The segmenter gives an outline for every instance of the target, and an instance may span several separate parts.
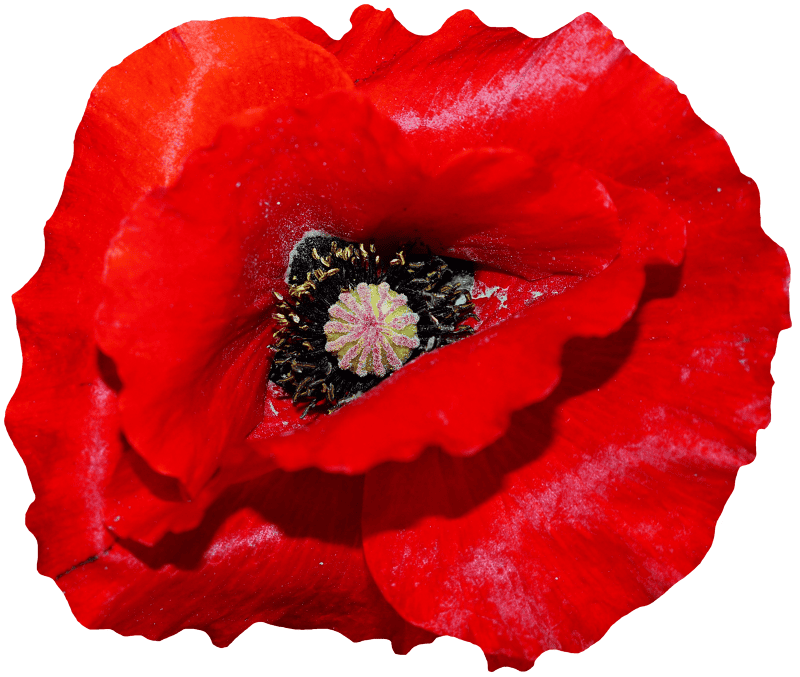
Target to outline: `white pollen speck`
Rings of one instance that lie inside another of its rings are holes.
[[[240,187],[241,187],[241,182],[237,182],[235,185],[237,188]]]
[[[282,203],[279,201],[277,201],[276,204],[279,205]]]
[[[491,298],[500,288],[499,286],[489,287],[484,285],[483,288],[476,288],[473,293],[473,298]]]
[[[721,192],[721,187],[717,187],[717,192]]]

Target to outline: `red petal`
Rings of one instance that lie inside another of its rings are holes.
[[[112,118],[105,141],[119,144],[129,155],[136,151],[137,172],[125,177],[146,189],[165,185],[176,179],[190,151],[211,144],[223,120],[250,108],[301,101],[332,89],[352,89],[352,82],[327,52],[303,39],[280,22],[265,19],[240,17],[186,23],[166,33],[129,57],[119,67],[109,70],[96,89],[111,105],[106,114]],[[117,193],[109,196],[116,202]]]
[[[501,665],[509,659],[531,661],[548,648],[578,651],[597,641],[619,617],[659,596],[698,564],[711,544],[715,523],[734,485],[737,469],[754,458],[756,430],[768,424],[771,383],[769,367],[778,331],[788,325],[786,256],[758,229],[758,197],[753,182],[736,174],[731,157],[712,175],[701,171],[695,181],[683,183],[682,198],[672,207],[691,224],[684,268],[655,267],[651,271],[644,306],[622,330],[605,339],[568,343],[561,384],[547,400],[516,414],[507,435],[472,459],[453,459],[433,450],[413,464],[383,466],[367,474],[364,513],[365,547],[369,567],[384,595],[404,618],[429,630],[475,641]],[[705,167],[709,157],[698,154],[698,166]]]
[[[107,295],[98,315],[98,343],[116,362],[124,386],[120,398],[124,432],[136,450],[157,471],[178,478],[194,496],[225,460],[228,448],[240,445],[263,417],[266,380],[272,354],[268,347],[275,324],[269,317],[275,302],[270,291],[287,288],[284,278],[292,248],[309,229],[318,228],[352,241],[367,240],[382,220],[404,202],[422,178],[396,127],[380,116],[360,97],[340,92],[311,102],[305,107],[254,111],[223,128],[214,147],[191,158],[175,188],[153,193],[135,209],[109,249],[105,278]]]
[[[346,71],[351,74],[355,73],[355,84],[364,83],[370,78],[391,80],[396,74],[406,78],[408,73],[389,73],[385,70],[394,66],[393,59],[414,47],[421,38],[407,30],[395,19],[391,10],[379,11],[368,5],[361,5],[353,11],[351,18],[352,29],[337,41],[330,41],[327,36],[317,32],[302,23],[292,23],[292,18],[281,19],[306,38],[319,44],[335,54]],[[445,25],[462,15],[476,16],[467,10],[458,13],[449,19]],[[438,58],[441,54],[434,54],[432,49],[430,53],[432,58]]]
[[[303,17],[283,17],[278,19],[298,34],[310,41],[315,43],[326,49],[336,42],[322,29]]]
[[[400,25],[389,10],[381,13],[365,5],[356,10],[351,19],[353,27],[341,40],[326,47],[336,56],[359,88],[369,95],[372,101],[429,152],[428,161],[435,167],[463,148],[483,145],[515,147],[530,151],[536,158],[570,146],[577,137],[597,129],[593,142],[616,141],[616,132],[624,130],[626,139],[631,130],[623,128],[619,108],[608,104],[609,94],[606,87],[608,72],[622,65],[631,55],[594,16],[586,14],[544,39],[531,39],[512,28],[488,28],[471,11],[462,11],[449,18],[437,32],[429,36],[415,36]],[[585,152],[587,143],[577,147]],[[560,156],[573,159],[569,152]]]
[[[240,463],[221,469],[193,500],[186,500],[185,493],[177,479],[156,473],[133,449],[126,445],[104,491],[105,524],[117,537],[133,539],[149,546],[155,545],[167,532],[179,533],[193,529],[200,524],[207,509],[228,486],[262,476],[275,468],[274,464],[251,452],[244,455]]]
[[[677,178],[700,169],[691,145],[705,129],[673,83],[648,67],[591,14],[585,14],[545,38],[529,38],[514,29],[486,27],[471,11],[462,11],[451,17],[431,36],[416,36],[398,23],[389,9],[382,13],[366,5],[356,9],[351,19],[352,29],[337,42],[319,41],[337,57],[359,89],[369,96],[377,108],[395,120],[424,153],[428,166],[437,168],[466,147],[502,146],[524,150],[537,159],[557,157],[575,162],[629,184],[645,185]],[[716,145],[715,166],[723,162],[728,150],[718,134],[711,133],[701,143]]]
[[[496,268],[531,279],[537,279],[553,273],[590,274],[605,268],[619,251],[620,230],[616,210],[606,189],[595,177],[578,166],[560,162],[546,168],[524,153],[508,149],[481,148],[462,152],[454,157],[427,183],[412,205],[392,220],[390,227],[411,239],[420,238],[436,252]]]
[[[604,177],[604,185],[619,207],[620,223],[623,229],[622,250],[624,256],[642,261],[664,261],[674,264],[681,263],[686,242],[685,222],[676,212],[649,192],[639,189],[631,189]],[[532,282],[497,270],[477,269],[473,294],[482,330],[495,326],[580,284],[583,278],[572,275],[551,275]]]
[[[206,631],[217,646],[226,645],[253,623],[264,622],[291,628],[331,628],[356,641],[373,638],[391,638],[396,651],[404,653],[419,643],[430,642],[435,636],[405,623],[379,594],[366,568],[361,547],[359,522],[363,479],[326,476],[315,471],[290,475],[277,471],[256,482],[230,489],[211,507],[199,528],[178,536],[168,536],[152,549],[130,541],[118,541],[89,560],[57,577],[77,618],[89,628],[111,628],[124,635],[139,634],[151,639],[161,639],[188,627]]]
[[[84,343],[87,333],[80,331],[80,316],[71,318],[78,327],[63,322],[46,329],[47,323],[56,313],[43,313],[42,295],[34,310],[29,304],[32,292],[47,283],[47,276],[41,274],[13,299],[19,316],[18,324],[24,355],[22,380],[7,410],[6,423],[9,434],[24,460],[36,497],[26,514],[26,525],[38,540],[38,571],[52,577],[102,550],[113,540],[97,516],[102,513],[103,486],[120,453],[115,393],[102,380],[96,366],[97,354],[91,343]],[[73,359],[65,364],[60,360],[67,354]],[[43,323],[28,318],[43,318]],[[71,284],[63,290],[75,289]]]
[[[131,56],[103,76],[91,96],[75,140],[75,154],[58,207],[45,228],[46,252],[39,272],[14,298],[24,358],[21,382],[7,410],[7,427],[27,466],[37,498],[28,511],[28,526],[40,541],[39,571],[52,576],[103,550],[112,541],[97,514],[102,511],[102,493],[120,454],[113,364],[96,349],[93,336],[105,252],[123,217],[147,191],[170,180],[195,145],[208,143],[224,118],[244,108],[349,85],[349,80],[331,56],[303,40],[278,23],[260,19],[227,19],[215,22],[195,22],[173,29]],[[284,58],[297,55],[289,80]],[[215,54],[215,63],[202,56],[206,49]],[[278,67],[281,76],[264,77]],[[229,83],[231,73],[237,74],[237,85]]]

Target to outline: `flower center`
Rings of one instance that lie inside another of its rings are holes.
[[[272,316],[277,325],[272,346],[275,352],[269,379],[282,388],[295,403],[304,407],[303,416],[313,409],[329,413],[374,386],[408,361],[474,333],[468,320],[475,317],[470,292],[473,280],[471,263],[436,256],[419,246],[405,246],[388,262],[382,263],[374,245],[355,244],[320,234],[310,234],[295,246],[287,271],[288,295],[274,292],[277,302]]]
[[[420,345],[416,325],[421,317],[409,309],[407,296],[392,291],[386,281],[376,285],[361,282],[354,290],[341,292],[336,303],[329,308],[328,314],[331,319],[323,327],[328,340],[324,349],[337,355],[339,368],[349,370],[362,377],[372,374],[383,377],[387,372],[399,369],[408,358],[412,350]]]

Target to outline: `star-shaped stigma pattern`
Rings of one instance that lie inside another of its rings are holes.
[[[341,292],[336,303],[329,308],[330,321],[323,326],[328,340],[324,349],[337,355],[339,368],[349,370],[362,378],[370,374],[383,377],[387,372],[399,369],[408,358],[412,350],[421,345],[416,331],[420,317],[408,307],[407,297],[392,290],[386,281],[376,285],[361,282],[355,289]]]

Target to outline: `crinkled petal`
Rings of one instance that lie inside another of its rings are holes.
[[[360,539],[360,519],[363,479],[331,476],[314,471],[292,474],[276,471],[255,482],[230,488],[208,510],[199,527],[179,536],[169,535],[152,548],[121,539],[56,578],[77,618],[89,628],[110,628],[124,635],[140,634],[150,639],[161,639],[188,627],[206,631],[217,646],[225,646],[256,621],[293,628],[331,628],[356,641],[374,638],[391,638],[396,651],[404,653],[417,644],[431,642],[435,635],[405,623],[383,599],[366,569]]]
[[[115,360],[123,385],[120,400],[123,430],[134,448],[158,472],[178,478],[190,494],[195,496],[227,458],[229,448],[239,446],[263,417],[267,376],[272,358],[274,291],[286,291],[285,277],[291,250],[308,230],[319,229],[355,242],[370,239],[376,226],[401,203],[422,178],[395,125],[376,113],[362,97],[342,92],[314,100],[302,108],[278,108],[251,112],[224,126],[214,146],[192,157],[175,187],[150,194],[130,215],[108,251],[105,276],[106,296],[98,314],[97,338],[102,348]]]
[[[488,28],[470,10],[461,11],[450,17],[439,30],[429,36],[418,36],[406,30],[388,9],[384,13],[363,5],[352,14],[352,29],[333,44],[307,33],[311,39],[317,39],[338,58],[359,89],[368,94],[378,108],[395,120],[427,153],[426,157],[431,166],[438,166],[464,148],[486,145],[522,148],[537,157],[554,154],[553,150],[573,145],[580,157],[589,145],[603,147],[632,131],[625,127],[625,113],[608,101],[624,79],[637,77],[638,73],[626,73],[632,56],[595,17],[587,13],[545,38],[529,38],[512,28]],[[640,85],[635,94],[644,101]]]
[[[283,17],[279,19],[300,35],[334,53],[348,73],[357,73],[354,84],[358,85],[368,76],[374,76],[392,65],[390,55],[397,56],[414,47],[420,37],[408,31],[395,19],[392,10],[379,11],[369,5],[361,5],[353,11],[350,19],[352,27],[340,40],[334,40],[322,29],[304,18],[298,17]],[[466,14],[474,16],[471,11],[458,12],[455,16]],[[391,78],[391,74],[383,73]]]
[[[695,567],[711,545],[716,521],[732,489],[738,468],[754,457],[756,431],[768,424],[771,383],[769,368],[779,330],[788,326],[787,265],[784,252],[760,231],[757,190],[750,180],[738,174],[730,156],[714,175],[698,174],[672,206],[689,224],[685,264],[680,268],[653,266],[639,312],[619,331],[604,339],[578,339],[566,345],[561,383],[546,401],[516,413],[505,436],[471,459],[453,459],[433,449],[415,463],[383,466],[368,473],[363,508],[367,562],[382,592],[404,618],[429,630],[474,641],[501,664],[510,659],[531,662],[546,649],[579,651],[599,639],[616,620],[637,607],[651,602]]]
[[[427,167],[440,167],[465,148],[484,146],[516,148],[527,152],[537,160],[560,157],[632,185],[652,185],[701,171],[707,161],[711,170],[727,157],[727,146],[718,134],[707,134],[700,140],[705,127],[673,84],[637,58],[599,20],[587,12],[544,38],[530,38],[512,28],[487,27],[472,11],[461,11],[450,17],[436,33],[421,37],[406,30],[389,10],[380,11],[364,4],[351,15],[352,29],[336,42],[309,30],[300,32],[332,52],[355,82],[357,88],[369,96],[377,108],[394,120],[424,153]],[[701,161],[690,152],[701,149],[706,159]]]
[[[94,346],[94,316],[99,300],[104,254],[123,217],[146,192],[175,178],[188,152],[211,141],[220,123],[228,116],[249,107],[310,96],[328,89],[352,86],[334,58],[278,23],[261,19],[226,19],[213,22],[191,22],[169,31],[106,73],[93,91],[75,140],[75,153],[57,209],[45,228],[46,251],[39,271],[14,298],[24,358],[21,382],[7,411],[7,428],[25,461],[37,497],[28,513],[28,526],[40,541],[39,571],[51,575],[68,568],[108,546],[111,537],[93,515],[102,509],[102,493],[121,453],[115,388],[120,387],[111,362]],[[281,77],[264,78],[279,69]]]
[[[37,320],[42,317],[42,306],[32,309],[27,305],[32,288],[31,283],[15,297],[15,305],[19,314],[18,325],[24,348],[23,376],[6,414],[7,428],[25,463],[36,497],[26,513],[26,524],[38,541],[38,571],[52,577],[102,550],[112,542],[111,536],[97,517],[103,513],[103,487],[121,453],[116,395],[98,372],[96,349],[84,343],[86,336],[78,327],[72,335],[55,330],[43,331]],[[48,278],[40,274],[36,279],[36,287]],[[60,362],[66,354],[73,360],[65,364]],[[52,379],[43,380],[42,375],[52,375]]]

